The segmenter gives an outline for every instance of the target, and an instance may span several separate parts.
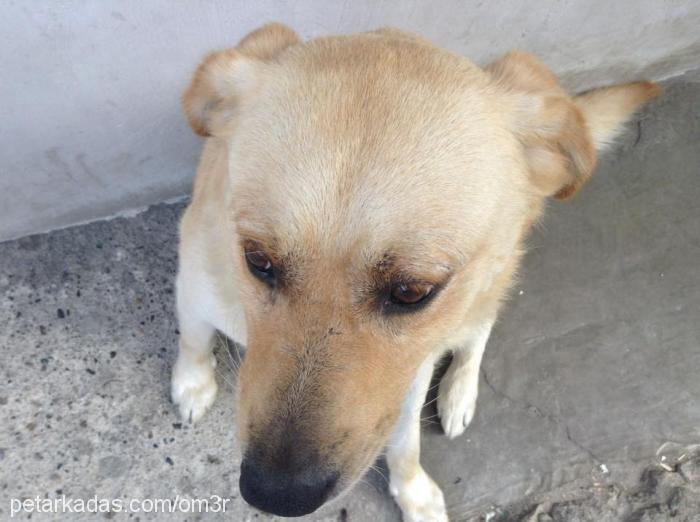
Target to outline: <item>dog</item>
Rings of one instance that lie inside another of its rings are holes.
[[[304,516],[352,487],[386,447],[391,492],[407,521],[445,521],[447,513],[442,491],[420,466],[420,413],[436,361],[449,351],[454,356],[439,386],[437,408],[446,436],[461,435],[474,416],[480,363],[493,323],[513,281],[530,227],[537,221],[548,198],[570,199],[588,179],[596,164],[597,152],[611,144],[635,110],[661,92],[657,84],[642,82],[611,86],[570,97],[550,70],[530,54],[513,51],[483,69],[417,36],[394,29],[301,41],[294,31],[280,24],[268,24],[248,35],[234,48],[211,53],[197,69],[183,97],[184,112],[195,134],[207,137],[189,205],[181,221],[177,291],[179,351],[172,373],[171,395],[183,418],[196,423],[216,399],[217,387],[211,341],[216,329],[247,348],[237,379],[237,434],[243,453],[239,486],[244,500],[262,511],[283,516]]]

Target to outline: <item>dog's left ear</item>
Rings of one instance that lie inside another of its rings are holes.
[[[197,69],[190,82],[182,98],[183,109],[190,125],[196,134],[204,137],[225,133],[229,123],[235,116],[236,109],[243,97],[251,95],[259,85],[260,78],[259,71],[261,64],[275,59],[283,51],[301,41],[293,30],[281,24],[272,23],[264,26],[247,35],[235,48],[214,52],[207,56]]]
[[[568,199],[576,193],[590,176],[596,164],[598,152],[604,150],[622,132],[625,123],[641,105],[660,94],[661,88],[651,82],[637,82],[596,89],[571,98],[561,87],[553,73],[534,57],[523,52],[512,52],[487,67],[496,83],[507,90],[513,108],[511,126],[522,145],[534,187],[542,194],[560,199]]]

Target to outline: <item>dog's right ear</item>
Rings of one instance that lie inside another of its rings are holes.
[[[488,66],[487,70],[498,85],[507,92],[513,105],[511,127],[521,143],[533,186],[540,194],[561,199],[568,199],[576,193],[590,176],[596,164],[598,152],[603,150],[624,130],[624,124],[640,106],[659,94],[662,90],[651,82],[637,82],[598,89],[571,98],[560,85],[555,75],[543,64],[532,55],[516,51],[508,54]]]
[[[271,61],[284,50],[300,42],[299,38],[293,30],[281,24],[270,23],[248,34],[235,48],[214,52],[208,55],[196,70],[182,98],[183,108],[188,121],[195,133],[201,136],[212,136],[225,132],[226,124],[234,115],[239,99],[254,90],[258,82],[258,70],[261,62]]]

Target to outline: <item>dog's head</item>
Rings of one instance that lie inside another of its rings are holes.
[[[248,348],[239,379],[239,434],[245,453],[240,484],[245,499],[262,509],[284,515],[306,514],[356,481],[377,456],[395,425],[404,397],[420,364],[438,348],[448,346],[470,322],[494,311],[516,265],[521,237],[536,217],[545,196],[569,197],[581,186],[594,167],[596,147],[610,140],[633,109],[657,93],[649,83],[629,84],[570,99],[547,69],[528,55],[513,53],[483,70],[420,39],[394,30],[301,42],[289,28],[270,24],[247,36],[237,48],[210,55],[199,68],[183,100],[187,116],[196,133],[226,141],[229,153],[230,216],[235,261],[248,327]]]

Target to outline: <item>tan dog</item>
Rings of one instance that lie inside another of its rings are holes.
[[[489,333],[522,255],[524,237],[541,212],[546,197],[569,198],[584,184],[596,164],[596,152],[611,141],[634,110],[660,92],[658,86],[645,82],[609,87],[570,98],[550,71],[530,55],[514,51],[484,70],[419,38],[392,29],[301,42],[292,30],[272,23],[250,34],[234,49],[213,53],[201,64],[184,96],[184,109],[195,133],[208,136],[189,208],[182,219],[177,301],[181,335],[179,355],[173,371],[172,396],[185,419],[198,420],[213,403],[217,390],[211,340],[216,328],[248,348],[238,380],[238,433],[244,454],[239,485],[245,500],[264,511],[289,516],[305,515],[352,486],[386,446],[392,492],[407,521],[447,520],[443,494],[419,464],[419,417],[436,359],[449,350],[455,355],[439,389],[438,411],[447,436],[460,435],[474,415],[480,362]]]

